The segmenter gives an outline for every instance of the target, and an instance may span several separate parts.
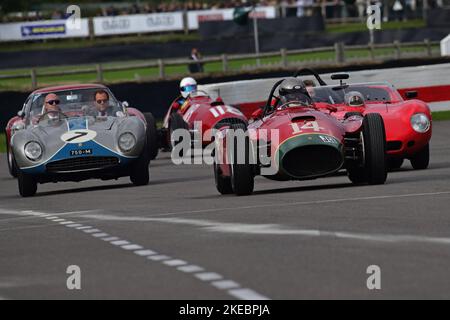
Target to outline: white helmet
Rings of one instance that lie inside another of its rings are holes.
[[[182,79],[182,81],[180,83],[180,87],[181,95],[185,98],[187,98],[192,91],[196,91],[197,89],[197,84],[196,80],[190,77],[189,77]]]
[[[359,92],[357,91],[352,91],[345,94],[344,100],[345,98],[345,103],[350,106],[361,107],[359,106],[364,106],[365,102],[364,96]]]

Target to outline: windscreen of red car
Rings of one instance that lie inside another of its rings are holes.
[[[332,86],[308,88],[309,91],[314,101],[317,102],[332,104],[345,104],[345,94],[353,91],[360,92],[363,96],[367,104],[368,103],[397,103],[403,101],[403,99],[394,87],[386,84],[372,84],[368,85],[360,85],[336,86]]]

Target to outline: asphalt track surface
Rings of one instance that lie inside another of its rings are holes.
[[[0,161],[0,297],[4,299],[40,298],[45,299],[115,298],[174,299],[241,299],[368,298],[450,298],[450,145],[449,140],[450,122],[436,122],[432,144],[432,161],[429,170],[413,171],[408,162],[400,170],[390,174],[386,186],[352,186],[345,176],[302,182],[277,183],[257,177],[255,194],[247,197],[219,196],[215,190],[212,171],[208,166],[174,166],[166,153],[151,164],[151,185],[138,188],[132,187],[127,178],[112,182],[90,181],[77,184],[67,183],[41,185],[37,197],[22,200],[18,195],[16,181],[8,176],[4,156]],[[81,267],[81,290],[68,290],[66,269],[70,264]],[[369,276],[366,272],[370,264],[381,267],[381,290],[368,290],[366,283]]]

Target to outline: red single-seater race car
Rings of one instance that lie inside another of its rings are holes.
[[[160,146],[165,149],[171,149],[175,143],[179,143],[182,141],[172,141],[171,137],[173,132],[178,129],[190,130],[192,141],[194,141],[196,131],[201,134],[201,142],[198,143],[204,148],[211,143],[213,139],[213,129],[217,129],[225,125],[237,123],[246,125],[248,121],[242,112],[237,108],[225,104],[220,97],[213,99],[205,91],[197,90],[190,93],[183,104],[177,108],[173,108],[173,102],[164,119],[162,130],[160,132]]]
[[[220,194],[248,195],[252,193],[254,188],[254,176],[260,175],[273,180],[283,181],[288,180],[306,180],[329,176],[345,168],[351,181],[355,183],[384,184],[387,178],[385,130],[383,120],[378,113],[358,114],[341,120],[325,112],[314,103],[310,96],[305,95],[309,100],[282,102],[273,107],[272,103],[276,89],[281,85],[298,87],[300,80],[292,78],[276,82],[272,89],[264,109],[255,114],[255,120],[247,126],[243,124],[233,124],[220,130],[216,136],[216,155],[214,165],[214,172],[216,187]],[[239,137],[239,131],[248,133],[245,138]],[[274,99],[280,101],[279,96]]]
[[[396,169],[401,167],[405,159],[410,160],[413,169],[425,169],[429,166],[430,152],[429,144],[432,134],[432,116],[429,106],[424,102],[417,99],[417,92],[411,91],[405,93],[406,101],[394,86],[387,82],[375,83],[346,84],[342,81],[349,79],[349,74],[335,74],[330,78],[341,81],[335,85],[327,85],[314,70],[302,69],[295,76],[306,73],[314,74],[319,86],[312,86],[308,88],[317,107],[329,112],[338,119],[343,119],[355,114],[379,113],[383,118],[386,130],[387,143],[388,163],[390,169]],[[346,100],[346,95],[359,92],[363,99],[362,103],[352,103]],[[329,111],[331,106],[336,110]]]
[[[17,168],[13,153],[10,146],[11,139],[15,132],[24,128],[25,126],[24,117],[27,106],[33,102],[32,99],[37,96],[57,92],[72,90],[107,89],[105,86],[97,84],[80,84],[76,85],[72,85],[49,87],[36,90],[32,92],[16,116],[9,120],[5,129],[6,136],[7,158],[10,175],[17,178]],[[148,150],[151,161],[158,155],[158,139],[155,119],[151,113],[143,113],[137,109],[129,106],[127,102],[123,102],[123,104],[126,109],[129,116],[135,116],[141,119],[146,124],[148,133],[147,137],[150,141]]]

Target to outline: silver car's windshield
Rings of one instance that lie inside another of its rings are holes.
[[[98,121],[102,121],[106,118],[111,117],[120,117],[125,116],[124,108],[114,97],[110,91],[105,89],[80,89],[76,90],[59,91],[53,93],[37,94],[32,98],[32,104],[27,116],[30,123],[45,125],[49,122],[53,122],[59,120],[78,117],[92,117]],[[99,94],[97,92],[104,92]]]

